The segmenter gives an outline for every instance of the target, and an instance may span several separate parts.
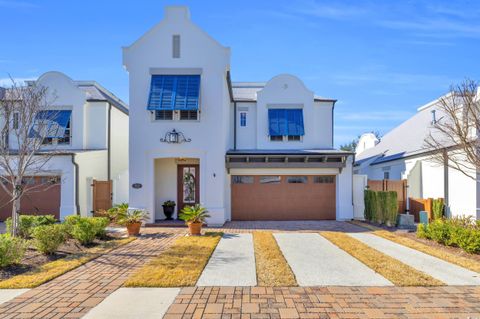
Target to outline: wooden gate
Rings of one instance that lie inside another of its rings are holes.
[[[393,191],[397,192],[398,206],[398,213],[405,213],[406,209],[407,191],[407,180],[368,180],[368,189],[375,191]]]
[[[109,210],[112,206],[112,181],[103,181],[93,180],[92,186],[93,188],[93,212],[95,213],[101,210]]]

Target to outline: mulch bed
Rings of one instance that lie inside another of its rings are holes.
[[[60,246],[57,252],[51,255],[45,255],[34,249],[32,245],[27,250],[25,255],[20,264],[9,266],[5,268],[0,268],[0,280],[4,280],[17,275],[23,274],[36,269],[45,264],[68,256],[85,252],[85,249],[97,246],[103,243],[111,240],[118,239],[119,235],[117,234],[109,234],[108,237],[103,240],[95,239],[94,243],[86,247],[80,245],[76,240],[70,239]]]
[[[437,249],[440,249],[455,255],[475,260],[479,262],[480,262],[480,255],[478,254],[471,254],[466,252],[462,249],[458,247],[446,246],[442,244],[440,244],[432,240],[425,239],[421,238],[418,238],[415,233],[395,232],[395,234],[406,237],[426,245],[433,247]]]

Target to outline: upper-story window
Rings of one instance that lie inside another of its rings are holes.
[[[242,127],[246,127],[247,125],[247,112],[240,112],[240,126]]]
[[[154,120],[198,120],[199,116],[200,75],[152,75],[151,81],[151,85],[147,110],[154,111]]]
[[[173,35],[172,38],[172,57],[175,58],[180,58],[180,35]]]
[[[45,110],[37,113],[33,125],[30,130],[29,137],[34,138],[43,138],[42,143],[46,145],[66,144],[70,144],[72,136],[71,131],[71,115],[72,111],[68,110]]]
[[[269,125],[269,136],[271,141],[301,141],[304,135],[303,110],[301,109],[268,109]]]

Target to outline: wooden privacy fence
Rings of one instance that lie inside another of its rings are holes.
[[[433,198],[424,199],[420,198],[409,198],[409,210],[410,214],[414,215],[416,223],[420,221],[419,214],[420,211],[426,211],[428,216],[428,220],[433,220],[432,205],[433,207]]]
[[[367,186],[369,190],[378,191],[394,191],[397,193],[398,205],[398,213],[403,213],[406,211],[407,189],[407,180],[368,180]]]

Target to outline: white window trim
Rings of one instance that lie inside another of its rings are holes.
[[[155,114],[156,111],[154,110],[150,111],[151,115],[150,114],[151,119],[151,122],[200,122],[201,113],[200,109],[198,110],[197,111],[197,119],[191,119],[185,120],[187,119],[181,120],[180,117],[180,110],[173,110],[173,114],[172,119],[156,119]]]
[[[279,141],[275,140],[271,140],[271,136],[269,134],[268,137],[268,141],[275,143],[288,142],[296,143],[303,142],[304,138],[304,136],[302,135],[300,135],[300,140],[294,141],[289,141],[288,139],[288,135],[286,135],[282,136],[282,140]]]

